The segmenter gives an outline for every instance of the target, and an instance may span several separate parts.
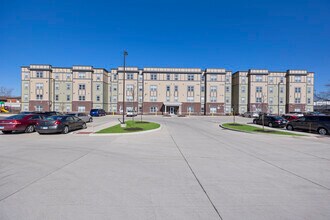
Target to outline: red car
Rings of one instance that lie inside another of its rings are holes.
[[[18,114],[20,115],[16,115],[10,116],[2,120],[0,120],[0,129],[4,134],[8,134],[13,132],[14,131],[23,131],[27,133],[30,133],[35,131],[35,126],[39,120],[43,118],[41,115],[31,114],[23,115],[25,114]]]
[[[298,119],[300,118],[296,115],[286,114],[287,115],[282,115],[282,117],[286,119],[286,120],[290,122],[291,121]]]

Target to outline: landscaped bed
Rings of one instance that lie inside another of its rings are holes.
[[[152,122],[142,121],[125,121],[126,127],[121,127],[121,124],[116,125],[99,131],[95,133],[105,134],[103,133],[129,133],[143,131],[151,130],[156,129],[160,127],[160,124]]]
[[[244,124],[234,123],[226,123],[221,125],[223,126],[221,127],[234,130],[247,132],[254,133],[258,133],[275,134],[282,135],[299,136],[305,136],[303,135],[289,132],[281,131],[277,130],[263,129],[259,127]]]

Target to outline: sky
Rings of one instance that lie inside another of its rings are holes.
[[[267,69],[273,71],[285,71],[289,69],[305,69],[315,73],[315,88],[317,93],[326,90],[325,85],[330,83],[330,30],[330,1],[326,0],[284,0],[240,0],[225,1],[219,0],[188,0],[146,0],[104,1],[96,0],[90,1],[50,0],[34,1],[0,0],[0,85],[14,89],[13,95],[21,95],[20,67],[32,64],[51,64],[52,66],[69,67],[73,65],[91,65],[95,67],[110,69],[123,65],[123,50],[128,50],[127,66],[147,67],[222,68],[233,71],[253,69]]]

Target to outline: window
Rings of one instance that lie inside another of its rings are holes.
[[[280,104],[283,104],[284,100],[283,97],[280,97],[280,102],[279,100]]]
[[[143,88],[144,87],[140,85],[139,87],[139,91],[142,92]]]
[[[79,101],[85,101],[85,96],[79,96]]]
[[[24,79],[28,79],[29,75],[29,73],[24,73]]]
[[[210,113],[216,113],[217,111],[216,107],[210,107]]]
[[[39,78],[43,78],[43,72],[36,72],[36,77]]]
[[[257,92],[262,92],[262,87],[256,87],[256,92],[259,93]]]
[[[36,97],[37,100],[43,100],[43,95],[41,94],[37,94]]]
[[[241,77],[241,83],[244,84],[246,83],[246,77]]]
[[[295,87],[295,93],[301,93],[301,88],[299,87]]]
[[[170,80],[170,74],[167,74],[166,76],[166,80]]]
[[[312,81],[311,77],[307,77],[307,83],[310,84],[312,83]]]
[[[113,89],[113,91],[117,91],[117,87],[114,86]]]
[[[85,112],[85,106],[78,106],[78,112]]]
[[[192,96],[188,96],[187,98],[187,102],[193,102],[194,101],[194,97]]]
[[[225,101],[226,103],[230,103],[230,98],[228,97],[226,97]]]
[[[66,84],[66,89],[69,90],[71,90],[71,84],[69,83]]]
[[[70,101],[70,95],[67,95],[66,98],[67,101]]]
[[[157,100],[157,96],[150,96],[150,101],[152,102],[156,102]]]
[[[273,87],[269,87],[269,93],[273,93]]]
[[[24,95],[24,101],[28,101],[28,95]]]
[[[98,84],[96,86],[96,90],[99,91],[101,86],[102,85]]]
[[[280,87],[280,93],[284,93],[284,87]]]
[[[257,97],[256,99],[256,103],[261,103],[262,102],[262,98],[261,97]]]
[[[152,92],[156,92],[157,90],[157,85],[150,85],[150,91]]]
[[[269,83],[273,83],[274,80],[273,77],[268,77],[268,79]]]
[[[27,89],[28,89],[29,85],[28,83],[24,83],[24,88]]]
[[[66,78],[67,80],[71,78],[71,74],[66,74]]]
[[[85,90],[85,84],[79,84],[79,90]]]
[[[133,96],[126,96],[126,101],[129,102],[133,102]]]
[[[169,102],[170,101],[170,97],[168,96],[166,96],[166,101]]]
[[[205,86],[201,86],[201,92],[205,92]]]
[[[194,75],[192,74],[188,74],[188,81],[193,81],[194,79]]]
[[[246,89],[245,86],[242,86],[241,88],[241,92],[244,93],[245,93]]]
[[[311,87],[307,87],[307,93],[310,94],[311,92]]]
[[[143,79],[143,75],[141,73],[139,76],[139,80],[142,81]]]
[[[187,86],[187,91],[190,92],[194,92],[194,86]]]
[[[157,74],[151,74],[151,80],[157,80]]]
[[[228,84],[230,81],[230,76],[226,76],[226,78],[225,79]]]
[[[96,74],[96,80],[101,80],[101,75],[100,74]]]
[[[126,79],[131,80],[133,79],[133,73],[127,73],[126,78]]]
[[[134,86],[135,85],[130,84],[128,85],[126,85],[126,90],[132,92],[133,92]]]
[[[55,85],[55,90],[59,90],[59,84],[57,82]]]
[[[294,79],[295,82],[301,82],[301,76],[295,76]]]
[[[114,80],[117,80],[117,74],[114,74],[113,77]]]
[[[36,105],[38,106],[35,106],[36,111],[43,111],[43,107],[40,105]]]
[[[174,87],[174,91],[177,92],[178,92],[178,86],[176,84]]]
[[[226,86],[226,92],[230,92],[230,87],[228,86]]]
[[[262,80],[262,76],[259,76],[259,75],[255,77],[257,83],[258,82],[262,82],[263,78]]]
[[[43,89],[43,83],[36,83],[36,89]]]
[[[269,99],[269,103],[272,104],[273,104],[273,98],[271,96]]]
[[[210,92],[212,93],[213,92],[217,92],[217,86],[210,86]]]
[[[100,96],[96,96],[96,101],[100,101]]]
[[[174,98],[175,103],[176,102],[178,101],[178,97],[176,95]]]
[[[187,108],[187,112],[190,113],[194,112],[194,107],[192,106],[188,106]]]
[[[54,77],[55,79],[59,79],[59,74],[58,73],[54,73]]]
[[[151,106],[150,108],[150,112],[153,113],[157,112],[157,107],[155,106]]]
[[[241,99],[241,103],[245,103],[245,97],[242,97]]]
[[[280,78],[280,82],[283,83],[284,83],[284,77],[282,75]]]
[[[179,80],[179,75],[177,74],[175,74],[175,78],[174,76],[175,80]]]
[[[205,81],[205,75],[202,75],[201,77],[201,81]]]
[[[217,102],[217,97],[215,96],[211,96],[210,98],[210,102]]]
[[[210,77],[210,81],[217,81],[217,75],[211,75]]]
[[[307,100],[307,104],[311,104],[311,98],[308,98]]]
[[[301,103],[301,99],[299,98],[295,98],[295,104],[300,104]]]
[[[170,92],[170,86],[166,86],[166,91],[169,92]]]
[[[87,76],[86,75],[85,73],[78,73],[78,78],[83,79]]]
[[[59,95],[55,95],[55,101],[59,101]]]

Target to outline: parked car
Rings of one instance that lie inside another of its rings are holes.
[[[33,114],[20,114],[16,115],[10,116],[2,120],[0,120],[0,129],[4,134],[8,134],[13,132],[14,131],[23,131],[26,133],[31,133],[35,131],[35,127],[38,121],[44,118],[42,117],[44,116]]]
[[[285,126],[288,121],[285,119],[279,116],[269,115],[264,115],[264,125],[271,127],[285,127]],[[253,120],[253,123],[256,124],[262,125],[263,124],[262,115],[259,116],[259,117]]]
[[[92,116],[89,115],[85,113],[77,112],[79,113],[69,113],[65,115],[68,115],[75,116],[81,119],[85,122],[87,123],[88,122],[92,122],[93,120]]]
[[[44,119],[39,121],[36,126],[36,130],[39,134],[56,133],[61,133],[66,134],[72,130],[83,129],[87,128],[86,122],[85,122],[77,117],[73,116],[65,115],[59,116],[55,115],[57,116],[50,116]]]
[[[56,115],[64,115],[62,113],[54,111],[46,111],[42,112],[33,112],[33,114],[37,114],[42,115],[45,117]]]
[[[286,125],[286,129],[289,130],[301,130],[315,132],[315,131],[322,135],[324,135],[329,134],[330,128],[330,116],[305,116],[290,122]]]
[[[94,116],[98,117],[101,116],[105,116],[106,114],[105,110],[101,109],[91,109],[90,111],[90,115],[94,117]]]
[[[137,113],[134,111],[131,110],[127,112],[126,115],[128,117],[133,117],[137,116]]]
[[[280,117],[282,117],[288,121],[291,121],[299,119],[300,118],[296,115],[290,114],[285,114]]]
[[[253,118],[251,117],[255,118],[259,117],[259,113],[257,112],[246,112],[241,116],[251,118]]]

